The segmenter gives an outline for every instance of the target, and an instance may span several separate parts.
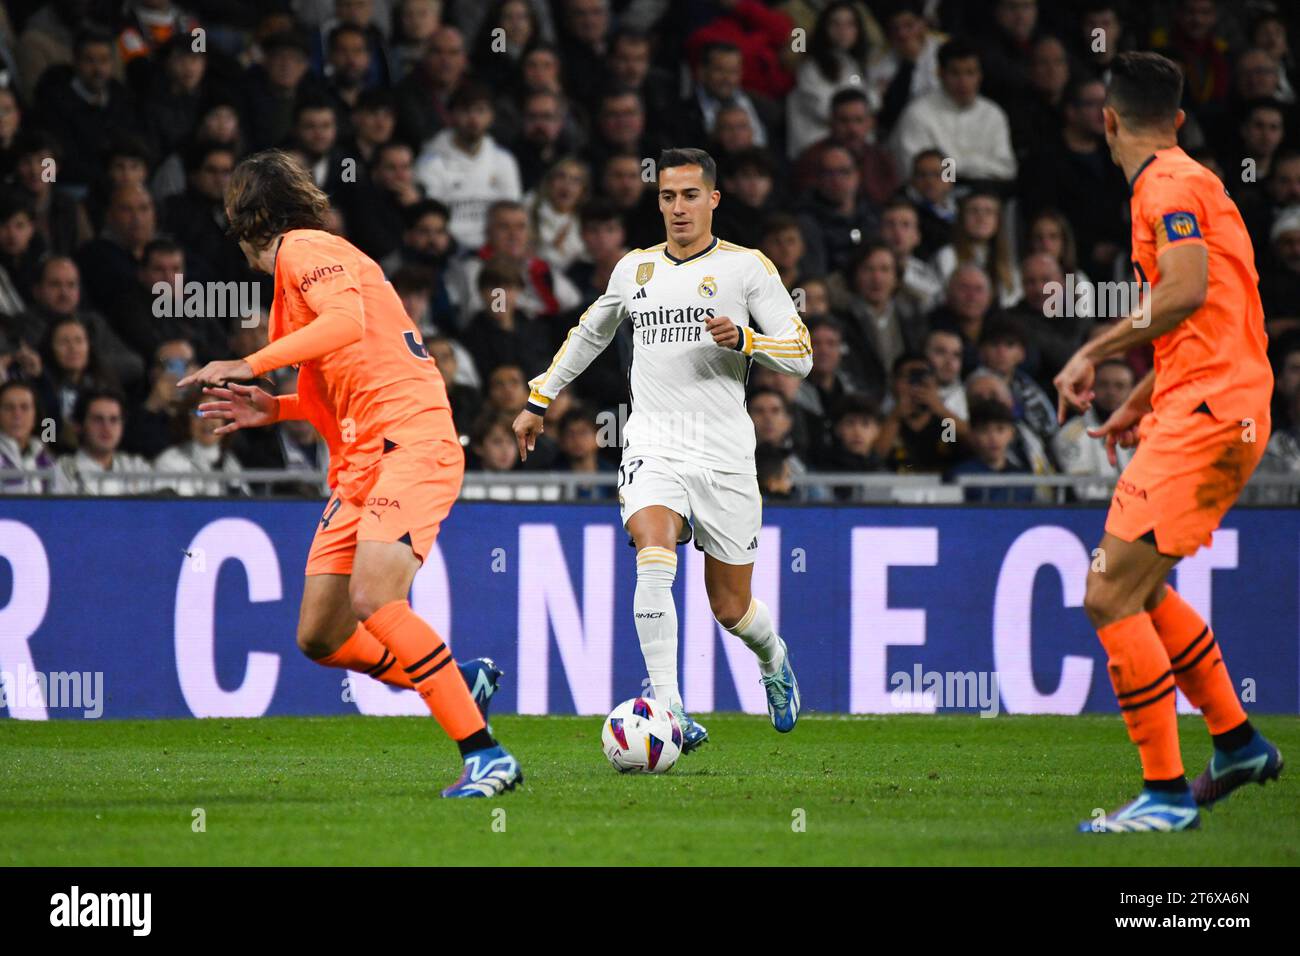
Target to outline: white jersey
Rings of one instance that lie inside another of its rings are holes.
[[[754,474],[755,432],[745,406],[745,383],[751,361],[803,378],[811,370],[811,340],[774,265],[761,252],[716,239],[705,250],[684,260],[673,257],[664,244],[627,254],[614,268],[607,290],[589,307],[565,340],[546,372],[531,381],[530,408],[540,414],[566,385],[573,381],[610,342],[623,319],[631,317],[634,343],[630,378],[631,410],[624,431],[625,460],[640,456],[676,461],[727,473]],[[727,316],[741,331],[736,349],[717,346],[705,325],[708,317]]]

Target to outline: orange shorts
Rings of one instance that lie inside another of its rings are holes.
[[[1267,410],[1254,422],[1223,421],[1205,413],[1163,418],[1152,412],[1141,421],[1139,446],[1119,478],[1104,530],[1129,543],[1153,534],[1157,551],[1169,556],[1188,556],[1211,543],[1212,534],[1239,495],[1260,460],[1269,439],[1271,424]]]
[[[356,495],[344,497],[335,490],[322,514],[308,557],[305,574],[351,574],[357,541],[406,542],[422,563],[435,542],[440,526],[459,494],[464,472],[464,455],[460,445],[451,441],[433,441],[396,447],[385,453],[361,479]]]

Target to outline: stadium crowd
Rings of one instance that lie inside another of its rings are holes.
[[[1149,346],[1100,367],[1095,408],[1059,427],[1052,378],[1077,345],[1127,313],[1110,292],[1130,282],[1128,185],[1106,150],[1102,112],[1108,65],[1123,49],[1158,49],[1182,64],[1187,82],[1181,145],[1223,179],[1252,232],[1276,375],[1274,432],[1261,470],[1300,475],[1300,120],[1295,5],[1207,0],[1044,2],[1025,0],[197,0],[183,7],[165,0],[10,2],[0,13],[0,469],[55,466],[55,479],[0,479],[0,493],[140,494],[142,473],[168,473],[160,489],[183,495],[263,493],[240,476],[244,468],[302,469],[302,494],[317,494],[326,451],[308,423],[296,421],[222,438],[175,383],[206,360],[247,355],[264,344],[272,289],[224,235],[223,187],[242,155],[273,146],[294,151],[332,200],[336,229],[382,265],[444,374],[472,470],[520,470],[511,424],[536,376],[625,252],[663,241],[652,163],[665,146],[705,146],[719,162],[716,235],[764,251],[794,295],[814,341],[814,369],[804,382],[754,366],[748,383],[760,484],[769,500],[806,497],[791,481],[806,472],[1114,476],[1100,443],[1086,436],[1151,366]],[[529,470],[587,472],[616,469],[631,342],[626,325],[612,347],[553,405]],[[1033,501],[1035,487],[968,488],[969,498]],[[1108,498],[1104,480],[1077,495]],[[213,301],[227,282],[241,295]],[[292,392],[291,375],[269,385]]]

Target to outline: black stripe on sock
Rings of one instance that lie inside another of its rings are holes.
[[[383,676],[392,666],[395,662],[395,659],[387,661],[389,662],[382,667],[369,675],[376,680],[380,680]]]
[[[1125,698],[1130,697],[1147,692],[1155,688],[1168,677],[1171,676],[1171,671],[1167,670],[1159,676],[1156,680],[1145,686],[1129,691],[1122,693],[1117,693],[1117,698],[1122,701]]]
[[[448,653],[446,657],[427,671],[419,676],[412,676],[411,680],[414,684],[418,684],[435,674],[445,666],[453,661],[453,657]]]
[[[1199,635],[1192,642],[1188,644],[1186,648],[1176,656],[1171,659],[1171,664],[1177,664],[1183,658],[1192,651],[1200,641],[1204,639],[1209,632],[1208,623]]]
[[[404,667],[404,670],[409,674],[413,673],[426,665],[445,650],[445,644],[439,644],[430,654],[413,665]]]
[[[366,675],[374,677],[378,673],[382,673],[391,663],[391,652],[385,649],[384,654],[378,662],[364,672]]]
[[[1170,687],[1158,694],[1146,700],[1126,705],[1121,705],[1120,711],[1130,711],[1143,708],[1158,701],[1172,693],[1176,690],[1176,684],[1171,684]]]
[[[1189,789],[1185,776],[1179,776],[1165,780],[1156,780],[1144,779],[1144,787],[1155,792],[1176,793],[1183,793]]]
[[[1182,673],[1196,667],[1205,656],[1216,647],[1216,641],[1212,638],[1204,649],[1195,658],[1185,665],[1173,669],[1173,673],[1178,674]]]

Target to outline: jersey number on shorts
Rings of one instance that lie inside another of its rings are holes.
[[[327,507],[322,517],[320,524],[323,529],[328,529],[330,522],[341,506],[341,498],[335,498]]]
[[[643,459],[635,459],[619,466],[619,478],[618,487],[621,488],[626,484],[630,485],[637,470],[641,468],[643,464]]]
[[[419,340],[415,331],[408,330],[402,333],[404,340],[410,352],[418,358],[422,360],[428,360],[429,354],[425,345]]]

